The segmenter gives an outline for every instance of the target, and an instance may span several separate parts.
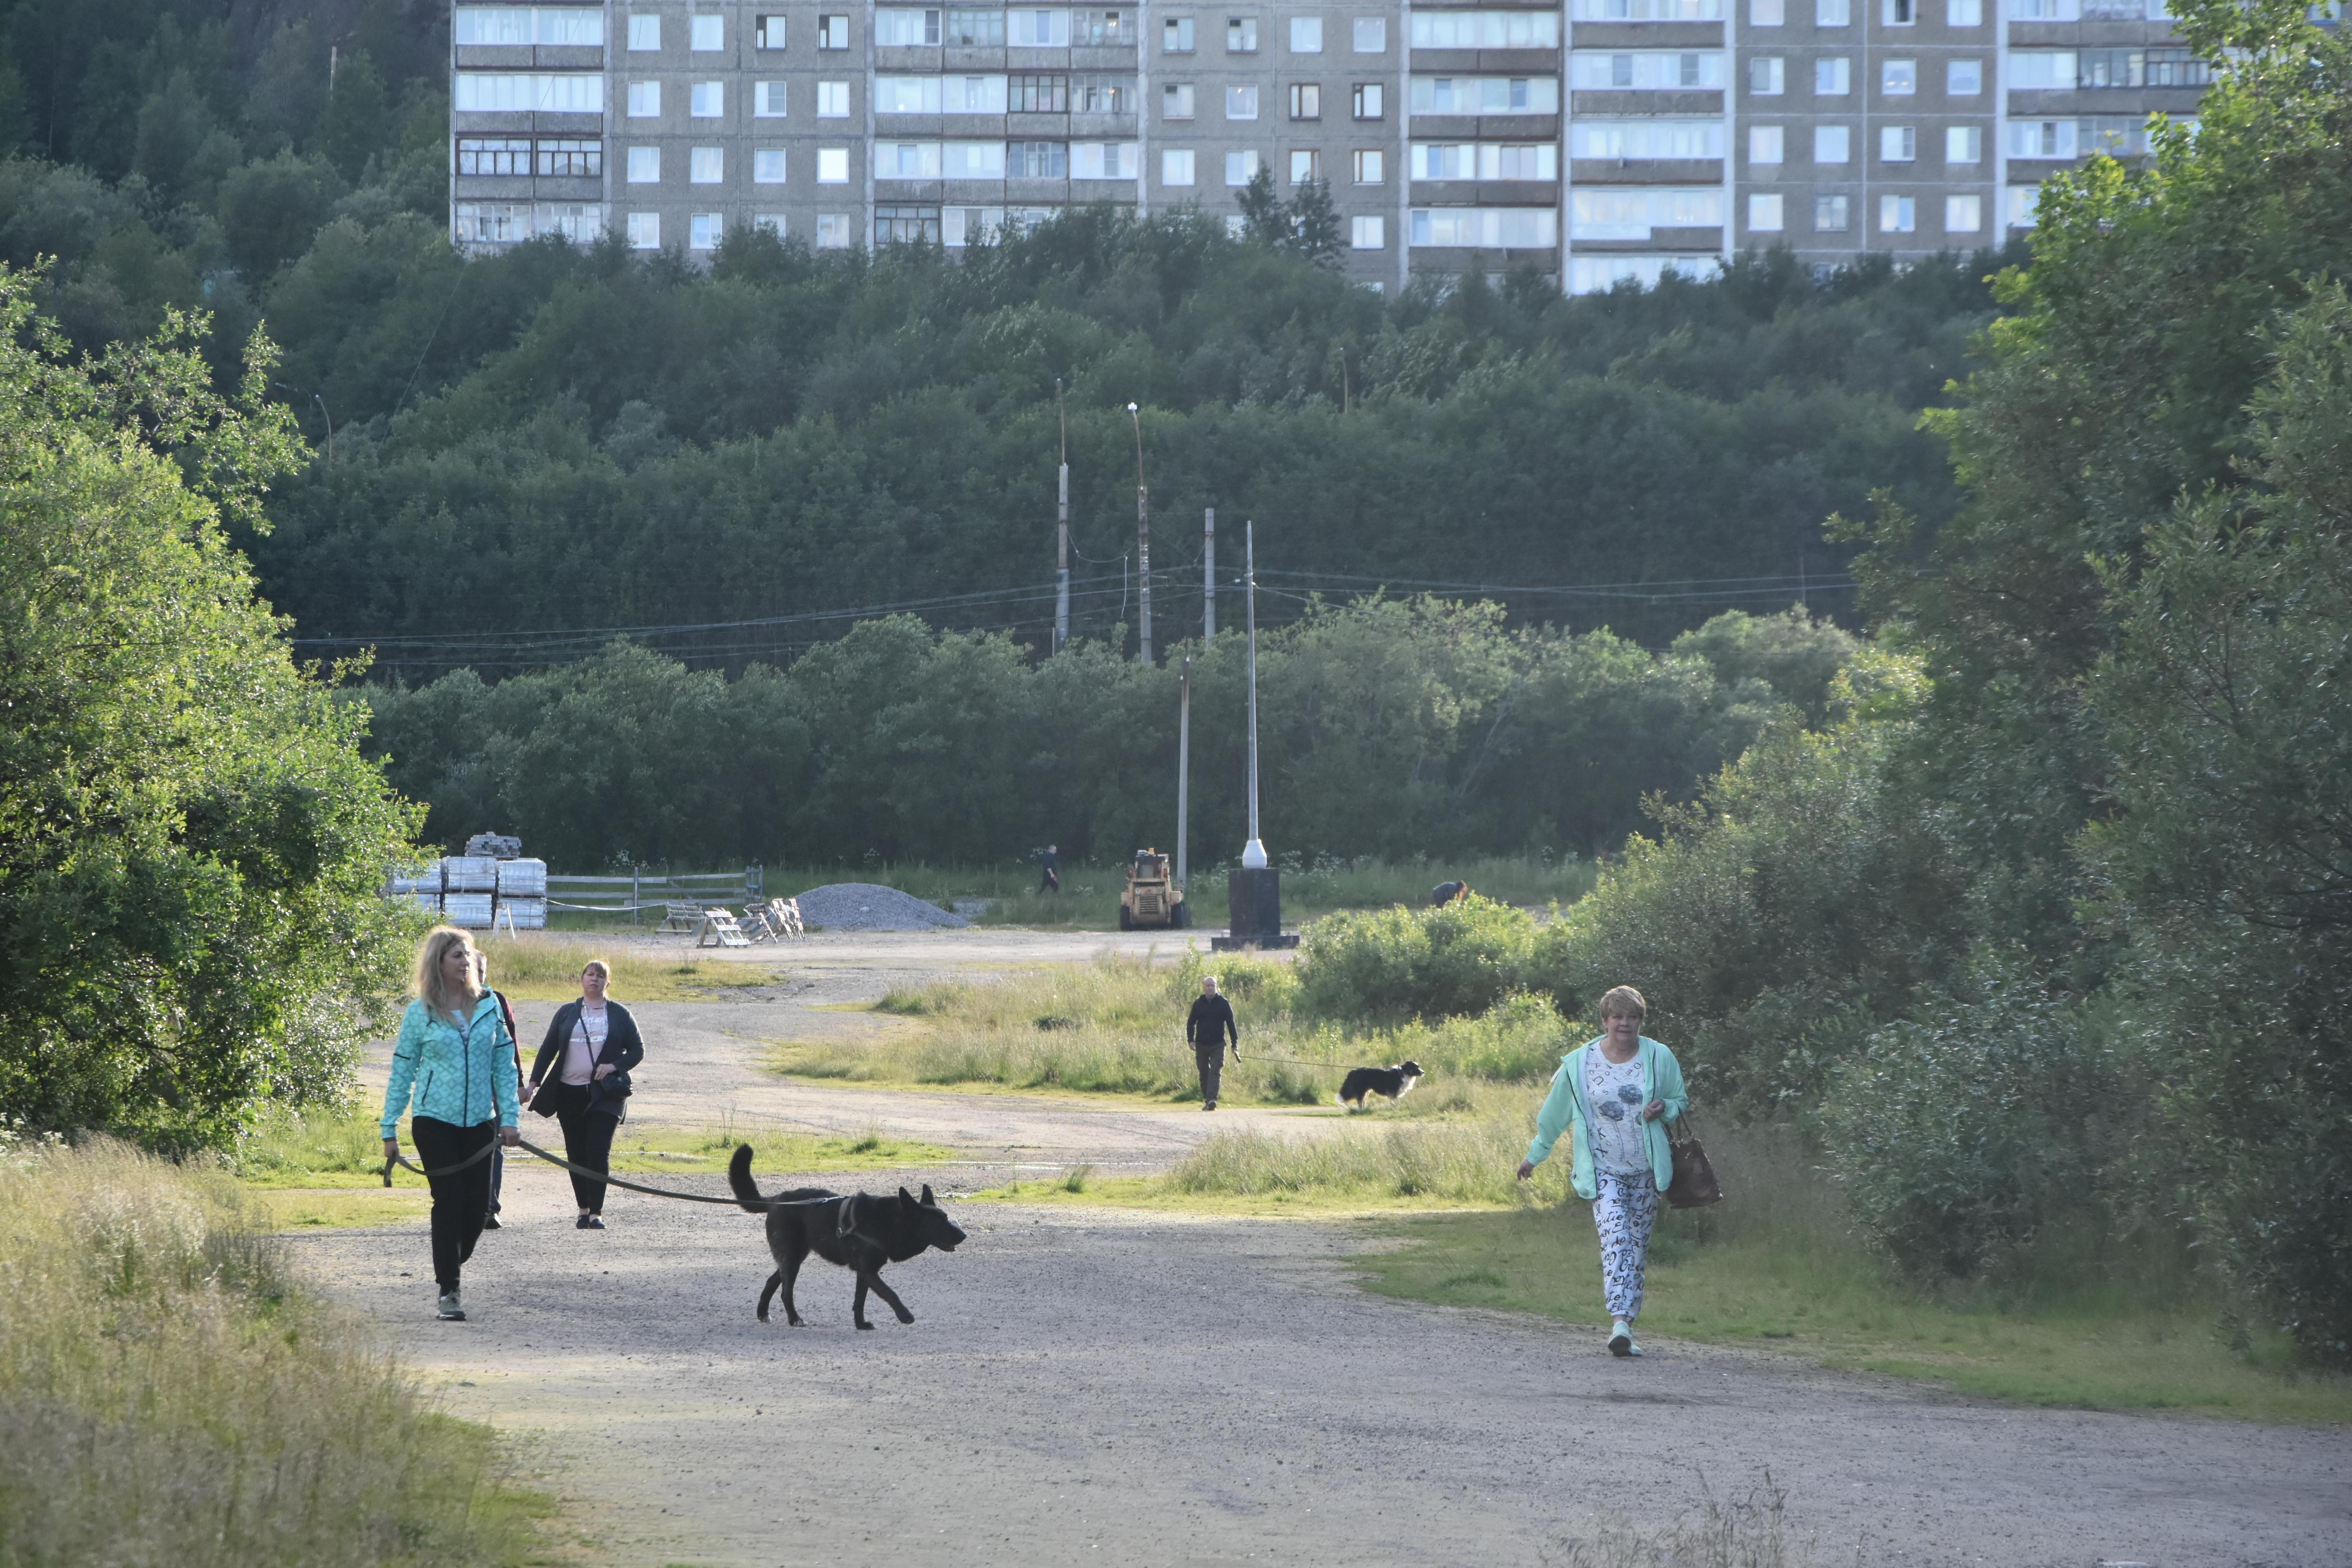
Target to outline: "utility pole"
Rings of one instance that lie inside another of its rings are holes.
[[[1069,631],[1069,474],[1066,454],[1066,412],[1063,405],[1061,378],[1056,379],[1057,413],[1061,423],[1061,458],[1058,470],[1057,590],[1052,651],[1057,653],[1066,646]]]
[[[1248,810],[1248,837],[1240,860],[1244,868],[1259,869],[1266,868],[1269,861],[1259,835],[1259,773],[1255,614],[1254,522],[1245,520],[1245,620],[1247,636],[1248,732],[1247,768]]]
[[[1213,507],[1204,509],[1203,601],[1203,643],[1213,642],[1215,633],[1215,515]]]
[[[1189,724],[1192,658],[1188,656],[1183,658],[1180,681],[1180,714],[1178,807],[1179,817],[1176,845],[1176,885],[1181,891],[1188,887],[1189,773]]]
[[[1131,402],[1128,406],[1135,429],[1138,462],[1138,572],[1140,660],[1148,666],[1153,663],[1150,599],[1150,531],[1147,488],[1144,481],[1143,453],[1140,437],[1139,406]]]

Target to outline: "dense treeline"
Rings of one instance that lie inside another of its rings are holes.
[[[734,679],[629,646],[560,670],[488,684],[467,670],[412,689],[368,686],[372,741],[402,792],[429,805],[426,837],[452,847],[486,827],[509,827],[562,869],[616,864],[1001,859],[1053,841],[1072,856],[1113,856],[1174,838],[1178,676],[1088,642],[1036,660],[1003,633],[935,634],[909,616],[870,621],[782,668],[756,663]],[[1622,840],[1652,793],[1677,798],[1770,728],[1821,720],[1853,639],[1804,614],[1717,616],[1658,658],[1609,634],[1507,628],[1496,606],[1370,599],[1315,611],[1261,641],[1260,684],[1265,837],[1279,850],[1311,856],[1412,856],[1497,850],[1588,855]],[[1223,633],[1193,654],[1192,831],[1208,861],[1245,837],[1244,639]]]
[[[275,531],[244,536],[269,595],[311,636],[380,640],[383,670],[417,679],[467,665],[492,678],[577,655],[576,645],[482,633],[739,623],[983,593],[993,598],[924,607],[932,624],[1042,631],[1049,606],[1003,592],[1050,578],[1057,379],[1066,390],[1081,631],[1132,629],[1136,435],[1124,408],[1137,401],[1158,532],[1159,615],[1197,626],[1201,509],[1258,521],[1269,617],[1297,615],[1307,589],[1436,583],[1660,585],[1629,596],[1506,599],[1515,617],[1613,627],[1654,647],[1722,607],[1761,604],[1732,579],[1836,576],[1846,552],[1820,540],[1819,520],[1885,486],[1931,524],[1951,513],[1957,491],[1916,415],[1965,364],[1968,338],[1991,316],[1985,257],[1815,279],[1783,254],[1747,260],[1723,282],[1568,300],[1532,273],[1381,298],[1297,256],[1177,211],[1140,225],[1094,210],[958,261],[923,251],[832,254],[738,233],[704,266],[549,241],[467,262],[446,242],[446,9],[401,0],[276,7],[246,0],[118,0],[66,7],[23,0],[8,18],[0,100],[0,258],[20,268],[54,256],[40,300],[77,344],[93,349],[150,330],[168,305],[216,312],[215,355],[263,320],[285,353],[275,380],[320,455],[270,505]],[[786,654],[845,629],[838,619],[643,637],[703,663]]]
[[[1824,732],[1776,730],[1627,855],[1553,936],[1546,983],[1571,999],[1639,975],[1660,1030],[1687,1047],[1696,1081],[1754,1114],[1794,1113],[1817,1130],[1867,1229],[1917,1279],[1997,1278],[2043,1260],[2074,1274],[2126,1268],[2176,1245],[2200,1260],[2233,1333],[2258,1320],[2283,1326],[2315,1362],[2352,1363],[2352,473],[2343,433],[2352,426],[2352,41],[2313,26],[2299,3],[2191,0],[2179,25],[2222,69],[2194,140],[2173,134],[2144,172],[2100,160],[2046,188],[2032,267],[2001,285],[2013,311],[1941,424],[1969,499],[1932,539],[1897,505],[1882,506],[1861,565],[1895,663],[1866,654],[1848,668],[1846,716]]]

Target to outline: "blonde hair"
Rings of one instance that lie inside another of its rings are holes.
[[[593,972],[596,973],[609,984],[611,977],[611,966],[601,958],[591,958],[583,966],[582,974]]]
[[[462,991],[455,997],[443,974],[443,964],[451,947],[472,949],[472,940],[468,931],[444,924],[428,931],[418,951],[414,975],[415,993],[431,1013],[452,1017],[464,1017],[482,995],[473,963],[469,961]]]
[[[1600,1000],[1600,1015],[1604,1019],[1621,1015],[1643,1019],[1646,1016],[1646,1005],[1640,992],[1630,986],[1622,985],[1610,989]]]

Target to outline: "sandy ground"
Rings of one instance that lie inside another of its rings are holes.
[[[435,1323],[423,1226],[307,1235],[295,1245],[322,1281],[379,1320],[459,1414],[497,1422],[554,1464],[593,1562],[620,1564],[1550,1563],[1601,1517],[1664,1523],[1691,1508],[1702,1484],[1725,1496],[1769,1476],[1788,1492],[1790,1520],[1830,1563],[2310,1567],[2352,1563],[2352,1434],[2006,1407],[1809,1370],[1782,1358],[1659,1342],[1637,1363],[1605,1356],[1597,1334],[1528,1320],[1391,1301],[1358,1291],[1346,1264],[1366,1236],[1343,1226],[965,1205],[968,1244],[891,1269],[918,1322],[851,1330],[848,1276],[816,1262],[802,1277],[803,1330],[752,1320],[767,1262],[753,1215],[614,1194],[604,1233],[572,1229],[568,1187],[551,1169],[514,1168],[505,1229],[488,1236],[467,1273],[468,1323]],[[756,1071],[760,1040],[795,1029],[868,1027],[872,1017],[810,1009],[902,969],[957,964],[916,944],[1000,939],[989,932],[868,942],[802,998],[649,1007],[644,1115],[706,1121],[712,1107],[920,1136],[992,1155],[1154,1165],[1233,1118],[1005,1096],[914,1095],[782,1085]],[[988,963],[1068,955],[1072,939],[1050,938]],[[1251,1117],[1349,1135],[1347,1121],[1255,1111]]]

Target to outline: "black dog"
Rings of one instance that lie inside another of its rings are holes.
[[[854,1270],[856,1279],[852,1315],[857,1330],[872,1330],[865,1310],[869,1289],[891,1307],[901,1323],[913,1323],[914,1316],[878,1274],[885,1262],[904,1262],[931,1247],[952,1252],[966,1236],[938,1206],[927,1184],[919,1200],[900,1186],[896,1196],[841,1195],[818,1188],[796,1189],[763,1198],[751,1176],[751,1147],[740,1144],[730,1161],[729,1174],[733,1192],[743,1209],[766,1215],[766,1237],[778,1268],[769,1277],[759,1300],[757,1319],[767,1322],[771,1301],[781,1286],[789,1325],[803,1326],[793,1295],[795,1279],[805,1258],[813,1251],[829,1262]]]
[[[1391,1068],[1360,1068],[1352,1069],[1346,1076],[1339,1095],[1339,1100],[1362,1109],[1370,1094],[1377,1093],[1395,1101],[1411,1089],[1424,1074],[1418,1063],[1409,1060]]]

